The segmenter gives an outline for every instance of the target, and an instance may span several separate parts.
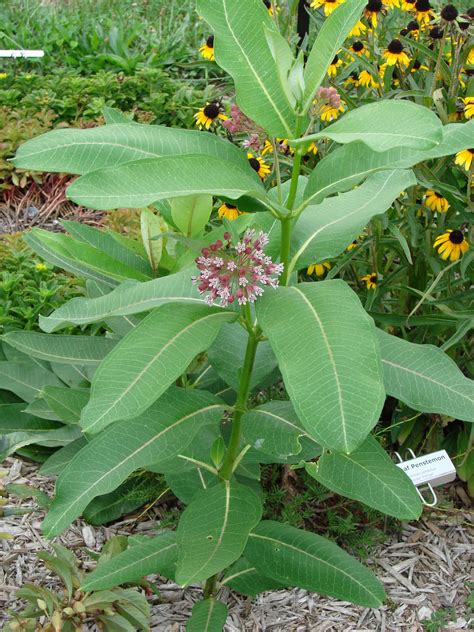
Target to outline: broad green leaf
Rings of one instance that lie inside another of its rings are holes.
[[[177,557],[176,532],[164,532],[144,542],[134,545],[106,562],[99,565],[97,569],[88,574],[80,588],[85,591],[91,591],[107,589],[125,583],[137,581],[148,575],[159,573],[169,577],[169,569],[174,566]]]
[[[237,392],[239,384],[239,369],[243,365],[248,334],[239,324],[225,324],[221,328],[216,338],[208,352],[208,358],[210,363],[220,377]],[[278,368],[276,359],[268,341],[262,341],[258,346],[250,383],[251,390],[263,382]]]
[[[61,428],[63,426],[56,420],[51,420],[34,416],[26,411],[26,404],[23,402],[19,403],[12,403],[0,404],[0,435],[16,432],[46,432],[53,429]]]
[[[102,108],[102,113],[104,117],[106,125],[117,124],[128,124],[133,123],[132,116],[124,114],[124,113],[117,109],[106,106]]]
[[[466,377],[451,358],[439,348],[426,344],[415,344],[377,329],[377,334],[381,353],[385,387],[387,393],[399,399],[414,409],[423,412],[440,414],[471,422],[474,422],[474,381]]]
[[[443,129],[441,122],[435,114],[427,108],[409,101],[395,100],[384,100],[359,107],[347,113],[333,124],[321,131],[292,142],[296,146],[322,138],[329,138],[341,144],[357,141],[361,141],[375,151],[382,152],[397,147],[405,147],[421,150],[434,148],[442,141]]]
[[[64,305],[58,308],[49,317],[40,317],[40,327],[48,333],[71,325],[80,325],[103,321],[112,317],[120,316],[127,316],[149,310],[163,304],[171,302],[188,302],[192,304],[201,305],[205,304],[204,300],[199,294],[196,288],[192,283],[192,273],[189,269],[178,273],[142,283],[124,283],[107,294],[93,298],[73,298]],[[131,328],[135,328],[137,322],[130,323]]]
[[[116,423],[89,442],[65,467],[57,481],[55,499],[43,525],[44,532],[50,537],[62,531],[77,517],[93,498],[115,490],[134,470],[174,458],[186,448],[200,429],[211,424],[218,424],[225,408],[221,400],[203,391],[179,389],[172,387],[154,404],[138,417]]]
[[[263,575],[259,572],[243,557],[238,560],[227,570],[221,584],[231,587],[231,589],[251,597],[254,597],[261,592],[272,590],[277,590],[288,587],[288,584],[282,583]]]
[[[192,613],[186,624],[186,632],[222,632],[228,615],[228,608],[223,602],[211,597],[198,602],[193,606]]]
[[[305,204],[317,204],[331,194],[347,191],[373,173],[381,170],[399,168],[408,168],[422,161],[455,153],[472,145],[472,139],[474,132],[474,120],[463,124],[449,124],[443,128],[443,137],[441,143],[431,150],[420,150],[404,147],[397,147],[383,152],[373,151],[363,143],[359,141],[353,142],[338,148],[327,155],[319,162],[311,174],[304,192]]]
[[[308,206],[300,216],[294,229],[292,255],[289,265],[290,271],[303,267],[311,263],[327,260],[340,254],[355,239],[374,216],[386,212],[403,190],[417,183],[413,171],[403,170],[396,171],[382,171],[371,175],[364,183],[354,190],[327,199],[315,206]]]
[[[93,374],[98,365],[96,364],[90,364],[85,366],[81,366],[57,363],[52,361],[50,364],[52,370],[59,379],[67,385],[73,388],[88,388],[93,375]]]
[[[60,417],[50,408],[44,399],[36,399],[25,407],[23,407],[24,412],[43,419],[47,419],[56,421],[60,421]]]
[[[1,337],[3,341],[24,353],[37,358],[51,362],[81,365],[99,364],[104,358],[116,345],[116,341],[100,336],[86,336],[52,335],[29,331],[11,331]]]
[[[315,443],[302,425],[298,418],[291,402],[287,401],[272,401],[250,410],[242,416],[242,425],[243,441],[267,454],[276,456],[278,458],[284,458],[289,455],[298,455],[302,449],[299,439],[304,435],[311,443]]]
[[[285,91],[280,81],[279,70],[269,46],[265,32],[270,30],[277,33],[277,29],[266,8],[260,0],[247,0],[244,11],[241,5],[233,0],[197,0],[197,11],[209,24],[215,37],[214,45],[216,62],[232,76],[236,87],[237,102],[247,116],[265,129],[270,136],[293,138],[295,130],[295,113],[291,106]]]
[[[152,270],[148,262],[144,248],[140,248],[141,244],[129,236],[127,237],[125,243],[122,239],[123,236],[110,229],[100,229],[77,222],[63,220],[61,223],[64,227],[75,239],[87,245],[104,253],[113,259],[130,268],[134,269],[148,277],[152,276]]]
[[[32,402],[35,398],[39,397],[43,388],[48,385],[52,385],[61,386],[62,384],[58,378],[53,373],[42,367],[24,362],[16,362],[0,361],[0,388],[13,392],[19,397],[27,402]]]
[[[249,164],[241,166],[229,161],[225,161],[214,156],[188,155],[186,156],[155,158],[125,163],[117,166],[107,167],[85,174],[73,182],[66,190],[68,198],[79,204],[99,210],[108,210],[122,207],[139,208],[147,206],[158,200],[188,195],[206,194],[221,195],[234,199],[246,194],[252,194],[257,197],[266,195],[259,177]]]
[[[245,547],[249,533],[258,523],[262,514],[262,505],[260,499],[250,488],[233,480],[222,482],[199,493],[181,515],[177,530],[178,558],[176,580],[182,586],[205,580],[214,574],[221,571],[239,558]]]
[[[305,89],[302,108],[305,113],[311,106],[317,90],[325,79],[328,68],[349,33],[361,17],[362,11],[366,3],[364,0],[346,0],[343,5],[338,7],[331,15],[324,20],[309,54],[304,75]]]
[[[105,325],[114,333],[121,337],[125,335],[138,324],[142,316],[138,315],[139,316],[120,316],[110,317],[104,320]],[[111,289],[107,284],[89,280],[86,283],[86,295],[87,299],[101,298],[111,293]],[[42,316],[40,316],[40,327],[41,325]],[[65,304],[69,306],[69,302]],[[143,284],[136,284],[137,286]]]
[[[123,516],[132,512],[149,502],[154,500],[160,496],[165,488],[164,481],[158,481],[155,476],[145,476],[142,472],[140,475],[132,476],[128,479],[116,489],[109,493],[94,498],[84,510],[83,515],[84,519],[90,524],[95,525],[106,524],[118,519]]]
[[[211,133],[171,128],[156,125],[125,123],[86,129],[67,129],[55,130],[39,136],[21,145],[13,162],[17,167],[41,171],[82,174],[105,167],[117,165],[127,162],[163,156],[176,156],[194,154],[213,156],[245,166],[245,154],[231,143],[222,139]]]
[[[53,386],[46,386],[43,390],[42,394],[52,411],[54,411],[62,421],[69,424],[79,422],[81,411],[87,403],[89,399],[90,393],[89,389],[77,389]]]
[[[144,411],[184,372],[195,356],[207,349],[211,345],[223,323],[236,320],[237,314],[216,307],[182,304],[167,304],[153,311],[133,330],[123,338],[100,365],[93,378],[89,403],[83,410],[80,424],[84,431],[95,433],[111,423],[123,419],[131,419]]]
[[[163,248],[163,239],[158,239],[161,235],[167,231],[167,225],[160,215],[155,214],[152,210],[146,208],[141,211],[140,219],[142,240],[152,269],[156,271],[162,256]]]
[[[380,445],[373,437],[369,436],[364,443],[349,455],[334,452],[330,453],[323,453],[317,463],[306,463],[306,471],[321,484],[340,495],[359,501],[386,514],[402,520],[418,519],[422,511],[422,504],[414,485],[407,475],[396,466]]]
[[[166,483],[176,497],[180,499],[184,504],[189,504],[200,491],[218,483],[218,478],[210,471],[202,467],[194,467],[189,469],[185,469],[179,472],[165,472]]]
[[[245,557],[258,571],[280,582],[368,607],[379,607],[385,596],[383,586],[369,570],[331,541],[315,534],[273,521],[263,521],[251,532],[245,552]]]
[[[63,447],[57,450],[50,456],[44,462],[39,471],[40,475],[49,476],[53,475],[55,476],[59,475],[64,468],[72,459],[87,443],[87,439],[83,436],[78,439],[74,440]]]
[[[356,294],[341,279],[314,283],[303,283],[293,287],[280,287],[275,291],[266,293],[256,304],[259,322],[277,357],[286,388],[299,419],[310,435],[324,447],[334,450],[349,453],[358,447],[378,420],[385,398],[382,380],[382,371],[374,323],[364,310]],[[288,325],[297,323],[297,327]]]
[[[53,447],[62,446],[77,439],[80,435],[80,431],[77,427],[63,426],[62,427],[45,432],[36,433],[16,432],[0,436],[0,462],[21,448],[33,444],[37,444],[42,446]]]
[[[171,200],[171,210],[173,222],[180,231],[186,236],[191,237],[198,235],[204,228],[209,220],[212,210],[213,199],[211,195],[206,194],[201,195],[177,197]]]
[[[35,228],[25,234],[24,239],[29,246],[46,261],[53,265],[68,271],[77,276],[114,286],[123,281],[131,279],[140,280],[146,280],[150,278],[135,270],[120,263],[96,249],[74,241],[70,236]]]

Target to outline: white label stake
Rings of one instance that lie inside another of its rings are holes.
[[[439,451],[396,464],[400,468],[405,472],[416,486],[420,486],[424,484],[429,484],[432,486],[439,486],[452,481],[456,478],[456,470],[449,456],[445,450]]]

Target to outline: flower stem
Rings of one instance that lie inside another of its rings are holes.
[[[286,217],[281,220],[281,233],[280,256],[280,261],[285,265],[280,279],[280,285],[284,286],[288,285],[289,277],[290,276],[288,266],[289,265],[291,241],[292,225],[292,218]]]
[[[232,430],[225,458],[219,474],[222,479],[229,480],[232,475],[234,463],[238,455],[240,446],[241,436],[241,418],[246,409],[246,405],[249,393],[251,376],[260,334],[260,329],[258,328],[249,332],[244,362],[241,374],[238,393],[235,405],[232,426]]]

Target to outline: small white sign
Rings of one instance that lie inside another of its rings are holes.
[[[3,49],[5,50],[0,49],[0,58],[39,58],[44,57],[44,50],[31,50],[9,49]]]
[[[435,487],[453,481],[456,477],[456,470],[449,456],[445,450],[443,450],[402,462],[397,464],[410,478],[415,485],[418,486],[428,483]]]

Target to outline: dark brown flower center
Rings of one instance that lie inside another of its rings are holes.
[[[369,0],[369,1],[366,6],[366,10],[369,12],[377,12],[381,11],[383,5],[381,0]]]
[[[434,195],[439,199],[443,199],[443,195],[437,192],[434,192]]]
[[[258,172],[260,168],[260,162],[255,158],[253,157],[248,159],[249,161],[250,166],[258,173]]]
[[[353,43],[352,48],[354,52],[361,52],[364,48],[364,44],[361,42],[359,41],[357,41]]]
[[[213,48],[214,44],[214,35],[211,35],[207,38],[206,43],[209,48]]]
[[[469,148],[468,151],[472,154],[474,155],[474,148]]]
[[[415,60],[413,64],[413,68],[414,70],[418,70],[421,66],[421,62],[419,60]]]
[[[429,33],[430,38],[435,39],[441,39],[443,36],[443,29],[439,27],[436,26],[432,28]]]
[[[459,230],[453,230],[449,235],[449,239],[453,244],[457,244],[458,245],[462,243],[464,238],[463,233]]]
[[[421,13],[430,11],[432,7],[429,1],[430,0],[416,0],[415,4],[415,8],[418,12],[422,12]]]
[[[225,203],[225,205],[227,208],[232,210],[237,208],[237,206],[229,203]]]
[[[337,64],[337,63],[339,59],[338,55],[336,54],[331,63],[331,65],[333,65]]]
[[[389,43],[388,47],[388,51],[393,54],[397,55],[403,52],[403,46],[399,39],[394,39]]]
[[[377,282],[377,275],[371,275],[370,280],[370,282],[375,283]]]
[[[407,28],[408,31],[415,31],[419,30],[420,26],[418,22],[419,21],[413,20],[408,23],[406,28]]]
[[[445,21],[449,22],[453,21],[457,18],[459,14],[458,11],[454,5],[448,4],[441,11],[441,16]]]
[[[203,110],[204,115],[208,118],[213,119],[217,118],[219,114],[220,108],[219,110],[219,105],[216,103],[213,103],[206,105]]]

